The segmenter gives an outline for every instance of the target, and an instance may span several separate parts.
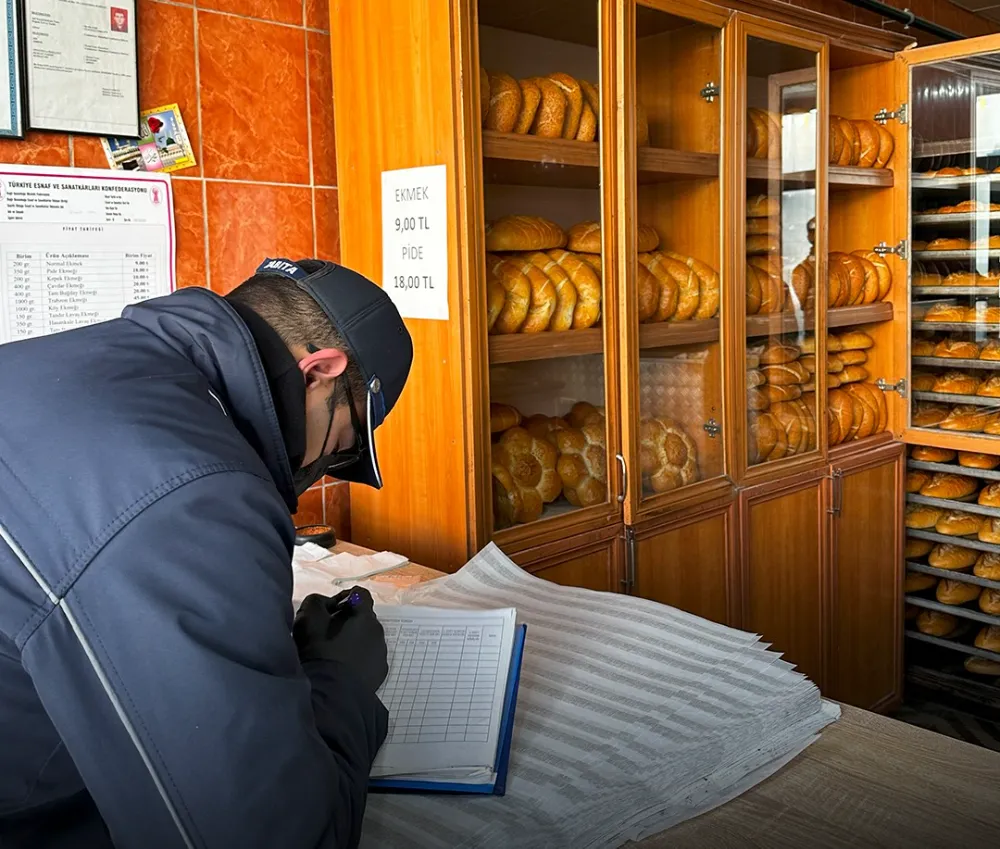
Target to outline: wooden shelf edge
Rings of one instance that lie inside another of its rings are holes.
[[[810,313],[802,315],[782,313],[762,316],[746,316],[746,336],[755,337],[797,332],[803,328],[810,333],[814,327],[814,315]],[[872,304],[827,309],[827,327],[832,328],[865,324],[880,323],[893,320],[893,306],[891,302],[880,302]]]
[[[877,169],[846,166],[827,166],[828,182],[831,187],[856,188],[891,188],[894,184],[894,171],[890,168]],[[746,179],[751,180],[780,180],[787,183],[816,183],[816,171],[782,173],[780,166],[776,161],[749,159],[746,165]]]

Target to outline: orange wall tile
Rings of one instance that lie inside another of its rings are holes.
[[[137,0],[141,110],[178,102],[199,165],[175,173],[173,183],[177,237],[177,286],[208,286],[222,294],[250,275],[264,256],[339,258],[339,232],[327,0]],[[23,141],[0,141],[0,162],[108,168],[99,138],[33,132]],[[349,487],[324,481],[305,494],[295,521],[332,522],[342,538],[349,538]]]

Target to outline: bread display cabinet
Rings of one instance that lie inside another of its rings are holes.
[[[1000,50],[999,40],[910,50],[908,39],[766,0],[712,4],[688,0],[368,0],[331,0],[332,41],[343,262],[382,281],[382,172],[443,164],[447,172],[448,321],[408,319],[416,350],[409,385],[378,441],[386,487],[380,492],[352,487],[352,534],[358,544],[405,552],[416,561],[451,571],[492,540],[531,573],[561,583],[639,595],[762,634],[834,698],[881,710],[898,702],[903,680],[905,443],[1000,454],[994,435],[959,431],[925,413],[944,404],[958,422],[989,409],[989,343],[1000,249],[990,250],[990,174],[949,176],[948,168],[1000,168],[1000,152],[979,153],[1000,124],[991,59],[962,61],[957,56]],[[935,86],[967,92],[951,118],[932,117]],[[959,253],[931,250],[931,238],[969,238]],[[943,361],[938,345],[962,352],[961,362]]]

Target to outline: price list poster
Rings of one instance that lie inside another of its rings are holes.
[[[0,165],[0,343],[31,338],[116,318],[128,304],[167,294],[175,289],[175,239],[172,191],[169,177],[161,174],[117,173],[100,170]]]

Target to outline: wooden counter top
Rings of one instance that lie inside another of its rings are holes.
[[[842,719],[824,730],[819,739],[779,772],[728,803],[658,835],[628,846],[646,849],[840,849],[873,849],[877,847],[908,849],[994,849],[1000,845],[1000,754],[862,710],[842,705]],[[382,579],[409,584],[442,576],[435,570],[412,564],[385,575]],[[340,542],[334,550],[367,554],[367,549]]]

